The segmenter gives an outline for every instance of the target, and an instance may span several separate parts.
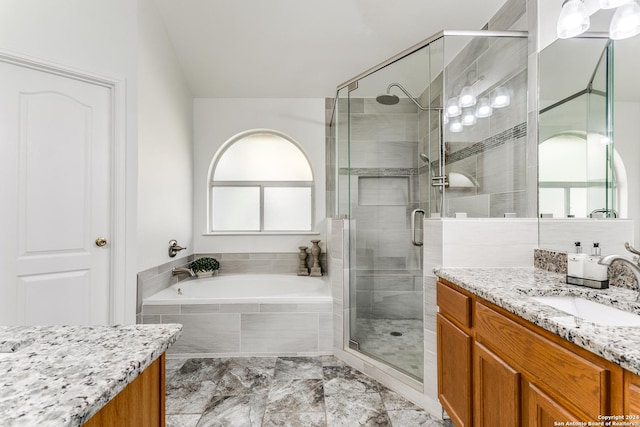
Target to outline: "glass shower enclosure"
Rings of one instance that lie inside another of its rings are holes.
[[[328,154],[329,172],[330,216],[349,220],[349,294],[349,347],[393,367],[415,380],[422,381],[425,376],[425,351],[435,354],[436,349],[424,335],[435,331],[435,290],[425,288],[423,264],[424,240],[422,225],[425,218],[446,218],[464,211],[469,217],[503,216],[506,212],[524,216],[524,175],[527,104],[526,88],[527,34],[514,32],[459,32],[443,31],[338,87],[331,124]],[[495,171],[489,163],[489,153],[501,160],[500,169]],[[520,184],[514,186],[514,174],[523,175]]]

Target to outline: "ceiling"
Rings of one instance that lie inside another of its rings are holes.
[[[185,75],[194,97],[241,98],[306,98],[334,96],[338,85],[394,55],[444,29],[455,30],[476,30],[482,28],[506,0],[399,0],[269,0],[155,0]]]

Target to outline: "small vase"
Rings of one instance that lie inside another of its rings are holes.
[[[321,249],[319,245],[320,240],[311,240],[312,246],[311,250],[311,254],[313,258],[313,265],[311,269],[310,276],[318,277],[322,275],[320,264],[320,257]]]
[[[297,275],[302,276],[307,276],[309,275],[309,271],[307,265],[307,259],[308,255],[307,251],[308,247],[306,246],[300,246],[299,249],[300,253],[299,251],[298,257],[300,261],[299,264],[298,271]]]
[[[214,270],[209,270],[207,271],[200,271],[196,272],[196,276],[199,278],[203,278],[210,277],[214,274]]]

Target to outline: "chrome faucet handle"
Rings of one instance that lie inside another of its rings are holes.
[[[639,255],[640,257],[640,251],[634,248],[629,242],[625,242],[624,246],[627,251],[635,255]]]

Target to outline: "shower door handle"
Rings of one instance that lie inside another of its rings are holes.
[[[422,209],[417,209],[413,210],[411,214],[411,240],[413,245],[416,246],[422,246],[424,242],[416,240],[415,231],[416,233],[416,228],[415,226],[417,213],[421,213],[424,218],[425,213],[426,212]]]

